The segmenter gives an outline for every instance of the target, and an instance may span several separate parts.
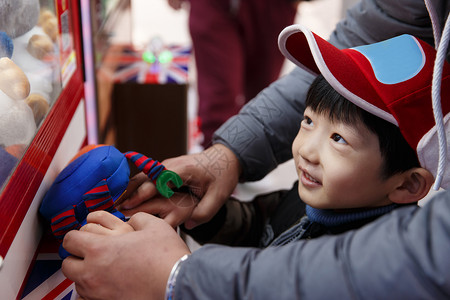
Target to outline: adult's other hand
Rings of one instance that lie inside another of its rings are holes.
[[[121,230],[119,234],[105,234],[96,230],[93,225],[80,231],[70,231],[64,238],[63,247],[74,255],[67,258],[63,261],[62,270],[65,276],[75,282],[77,292],[84,299],[163,299],[168,278],[171,270],[176,261],[184,255],[190,253],[189,249],[176,232],[169,224],[161,219],[145,213],[137,213],[125,224],[133,229],[128,232]],[[110,225],[118,219],[112,215],[105,214],[102,218],[95,219],[98,225],[113,231],[118,229]]]

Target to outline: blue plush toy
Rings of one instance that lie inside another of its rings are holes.
[[[78,229],[85,224],[87,215],[91,212],[99,210],[109,211],[124,221],[125,216],[116,210],[114,204],[124,193],[128,185],[130,174],[128,160],[130,160],[154,182],[159,192],[168,199],[174,192],[166,185],[171,181],[178,189],[183,184],[179,175],[166,169],[161,163],[136,152],[128,152],[124,154],[112,146],[102,145],[89,150],[77,157],[65,167],[57,177],[45,196],[39,211],[50,224],[54,236],[61,242],[67,232]],[[69,254],[60,246],[60,256],[65,259]]]

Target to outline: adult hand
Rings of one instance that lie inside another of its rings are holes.
[[[157,216],[164,219],[164,220],[175,228],[190,216],[198,202],[198,198],[193,194],[177,192],[169,199],[164,197],[159,194],[155,186],[144,173],[139,173],[131,179],[126,192],[122,198],[125,200],[115,207],[126,216],[130,217],[131,216],[138,212],[146,212]]]
[[[200,153],[168,159],[162,162],[166,168],[178,173],[183,180],[183,184],[189,187],[192,194],[186,193],[175,193],[169,200],[160,196],[154,185],[142,172],[130,180],[124,200],[118,208],[122,212],[126,215],[131,215],[137,212],[142,211],[156,215],[162,218],[174,227],[184,223],[186,228],[190,229],[208,221],[214,216],[236,188],[241,170],[239,162],[233,152],[225,146],[220,144],[216,144]]]
[[[168,0],[168,2],[169,6],[176,10],[179,10],[181,8],[184,1],[185,0]]]
[[[123,221],[119,218],[106,211],[96,211],[89,214],[86,219],[87,224],[86,224],[80,228],[80,231],[84,231],[104,235],[121,235],[121,234],[134,231],[133,227],[129,224]],[[110,217],[113,216],[114,218]]]
[[[62,271],[67,278],[75,282],[77,292],[84,299],[163,299],[168,278],[171,270],[176,261],[184,255],[190,253],[189,249],[172,227],[164,221],[151,215],[143,213],[137,213],[126,223],[117,223],[117,218],[111,214],[95,215],[88,221],[96,221],[97,227],[91,225],[79,231],[70,231],[64,238],[63,247],[74,255],[65,259],[62,264]],[[130,227],[124,230],[124,224]]]

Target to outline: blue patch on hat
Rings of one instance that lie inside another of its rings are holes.
[[[411,35],[403,35],[381,42],[369,45],[361,46],[353,48],[351,49],[358,51],[366,57],[370,63],[378,81],[385,84],[396,84],[411,79],[419,73],[425,64],[425,56],[416,40]]]

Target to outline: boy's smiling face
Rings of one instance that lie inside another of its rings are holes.
[[[316,113],[308,107],[305,111],[301,127],[292,146],[293,155],[299,179],[299,194],[301,199],[310,206],[321,209],[343,209],[373,207],[387,205],[392,203],[387,196],[395,185],[395,175],[386,179],[382,179],[383,159],[381,154],[377,135],[371,131],[360,121],[350,124],[336,121],[331,122],[327,115]]]

